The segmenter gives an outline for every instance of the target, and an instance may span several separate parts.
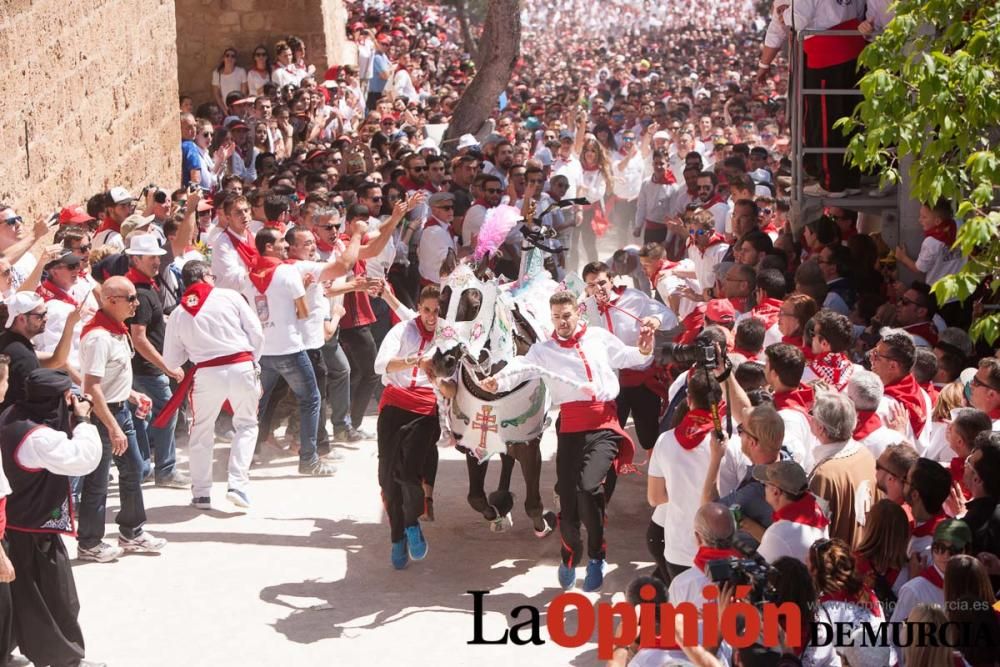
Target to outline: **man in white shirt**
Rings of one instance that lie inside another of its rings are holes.
[[[693,518],[693,531],[697,549],[693,560],[694,566],[683,571],[671,580],[669,586],[669,601],[675,606],[683,602],[692,603],[700,610],[706,603],[703,593],[704,587],[713,583],[706,572],[709,562],[730,558],[743,558],[742,554],[733,547],[733,541],[736,536],[737,528],[732,511],[725,505],[715,502],[700,506]]]
[[[881,379],[875,374],[864,369],[854,372],[847,386],[847,395],[855,405],[857,413],[857,423],[852,438],[865,446],[877,460],[888,446],[900,442],[902,436],[899,432],[887,427],[877,413],[878,407],[883,397],[883,387]]]
[[[884,386],[884,396],[877,413],[887,423],[901,406],[906,411],[905,438],[914,445],[920,454],[928,450],[930,440],[933,406],[928,394],[917,382],[912,372],[915,355],[915,347],[911,335],[898,329],[884,330],[882,337],[874,349],[870,351],[871,370],[879,376]]]
[[[124,241],[121,234],[121,224],[132,214],[135,207],[135,199],[124,187],[112,187],[107,194],[107,205],[105,209],[105,216],[93,236],[94,245],[98,247],[106,245],[112,246],[117,251],[124,250]]]
[[[283,378],[298,399],[300,423],[299,474],[315,476],[331,476],[336,469],[319,458],[316,447],[319,418],[320,396],[315,374],[305,347],[299,322],[309,317],[304,280],[299,270],[286,262],[288,244],[276,229],[265,228],[256,233],[255,242],[258,257],[243,293],[256,312],[263,329],[264,341],[260,354],[262,392],[258,412],[264,413],[279,377]],[[368,229],[364,222],[358,221],[352,225],[350,245],[341,257],[325,266],[313,279],[328,280],[343,274],[356,263],[362,234]]]
[[[490,209],[496,208],[500,204],[503,194],[503,188],[501,180],[497,177],[480,173],[475,180],[472,191],[478,190],[480,194],[466,214],[462,226],[462,247],[471,250],[475,248],[479,231],[483,224]]]
[[[752,475],[765,486],[765,500],[774,508],[774,522],[765,530],[757,552],[771,564],[781,557],[789,556],[808,565],[809,549],[816,540],[829,538],[829,520],[822,506],[815,495],[809,491],[808,478],[803,468],[794,461],[780,461],[770,464],[753,466]]]
[[[418,265],[422,286],[439,284],[441,280],[441,269],[449,253],[455,253],[457,249],[451,224],[454,218],[454,195],[449,192],[437,192],[428,199],[430,213],[425,222],[417,249]]]
[[[575,568],[582,555],[581,520],[587,528],[587,572],[583,587],[585,591],[596,591],[602,585],[605,566],[604,524],[605,520],[605,480],[614,480],[616,473],[631,462],[634,445],[618,424],[615,402],[620,387],[614,370],[622,368],[642,368],[650,362],[653,346],[653,329],[646,327],[640,337],[638,348],[625,346],[618,338],[600,329],[589,329],[580,319],[576,296],[567,290],[550,296],[550,310],[555,332],[553,338],[533,345],[525,356],[516,358],[496,375],[485,379],[480,385],[489,392],[508,391],[529,378],[542,378],[551,394],[553,404],[560,406],[556,485],[561,507],[560,529],[562,540],[562,557],[558,577],[561,586],[568,591],[576,582]]]
[[[99,562],[114,560],[125,552],[157,552],[165,546],[166,541],[142,530],[146,519],[141,483],[144,461],[137,442],[130,404],[151,406],[151,399],[132,389],[132,348],[124,321],[134,316],[138,303],[135,286],[123,276],[113,276],[103,283],[101,297],[101,308],[83,329],[80,347],[80,371],[84,378],[83,391],[91,396],[104,450],[99,465],[83,479],[81,500],[79,508],[78,559]],[[112,457],[119,472],[118,478],[120,510],[116,517],[120,533],[117,547],[103,542],[109,471]]]
[[[256,260],[257,253],[254,242],[254,238],[248,227],[252,221],[251,207],[246,198],[241,196],[225,200],[224,210],[228,223],[213,242],[211,255],[212,265],[212,273],[216,276],[217,286],[240,291],[246,283],[248,273]]]
[[[814,400],[813,388],[800,384],[806,362],[803,352],[796,346],[785,343],[776,343],[766,348],[765,377],[773,392],[774,405],[785,425],[784,445],[798,463],[808,470],[812,468],[812,450],[818,444],[811,431],[808,415]]]
[[[726,219],[729,213],[729,207],[717,192],[718,180],[714,172],[704,171],[698,175],[696,184],[698,195],[697,203],[700,211],[708,211],[712,216],[715,223],[715,231],[722,236],[726,230]]]
[[[257,436],[257,413],[260,388],[256,363],[264,340],[259,320],[244,298],[235,291],[216,287],[208,264],[200,259],[186,262],[182,272],[183,283],[188,286],[178,306],[167,321],[163,349],[164,363],[176,368],[189,361],[194,365],[156,420],[169,420],[171,410],[176,410],[190,388],[194,419],[189,438],[189,464],[192,482],[192,505],[200,509],[211,509],[212,470],[215,422],[226,400],[232,408],[234,433],[229,456],[227,498],[238,507],[249,507],[248,472]]]
[[[45,300],[47,308],[46,330],[33,340],[39,352],[53,352],[61,339],[69,314],[81,306],[79,299],[81,292],[84,296],[81,318],[76,324],[67,361],[67,370],[77,384],[82,384],[82,378],[79,374],[79,336],[84,322],[88,321],[98,309],[97,302],[89,285],[85,285],[80,275],[81,260],[76,254],[67,250],[47,265],[47,277],[35,291]]]
[[[644,243],[656,242],[663,243],[667,237],[667,220],[674,215],[673,200],[684,187],[684,183],[677,183],[667,167],[667,155],[665,151],[659,150],[653,152],[653,172],[651,178],[642,184],[637,198],[632,230],[632,235],[637,238],[642,237]]]
[[[971,382],[971,405],[980,410],[987,413],[992,421],[992,429],[1000,432],[1000,361],[994,357],[988,357],[981,360]]]
[[[619,245],[625,245],[628,241],[630,229],[634,223],[638,196],[643,184],[643,161],[640,153],[636,146],[636,136],[632,130],[624,130],[622,135],[620,151],[612,157],[612,172],[613,178],[612,189],[615,199],[610,222],[615,228]]]
[[[31,231],[27,233],[22,217],[16,214],[13,208],[0,201],[0,251],[11,264],[11,289],[16,290],[31,274],[37,263],[35,256],[30,250],[35,242],[47,234],[49,228],[43,223],[37,223]]]

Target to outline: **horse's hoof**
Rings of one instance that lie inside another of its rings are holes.
[[[549,511],[542,514],[542,520],[544,528],[540,530],[536,527],[534,531],[536,537],[543,538],[553,532],[557,524],[557,518],[555,512]]]
[[[513,524],[512,514],[508,513],[498,517],[490,522],[490,531],[494,533],[502,533],[512,528]]]

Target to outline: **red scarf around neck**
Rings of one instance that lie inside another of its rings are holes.
[[[830,521],[818,504],[814,495],[809,491],[801,500],[794,501],[774,512],[773,521],[785,520],[795,523],[806,525],[820,529],[824,529],[830,525]]]
[[[963,495],[967,501],[972,499],[971,491],[967,487],[964,479],[965,457],[954,456],[949,463],[949,470],[952,480],[960,485]]]
[[[75,307],[78,305],[77,301],[68,293],[58,286],[54,284],[51,280],[44,280],[35,292],[46,301],[55,300],[62,301]]]
[[[778,228],[775,226],[773,221],[769,221],[766,225],[760,228],[760,231],[766,234],[772,234],[770,233],[778,234],[779,232]]]
[[[675,437],[680,445],[686,450],[691,450],[697,447],[714,428],[714,421],[710,410],[699,409],[695,408],[688,411],[674,431]],[[720,420],[724,415],[724,405],[720,403],[719,410]]]
[[[90,332],[96,329],[103,329],[114,335],[128,335],[128,329],[124,322],[117,322],[107,315],[103,310],[99,310],[94,316],[83,328],[81,334],[81,340]]]
[[[418,315],[415,320],[417,330],[424,344],[429,343],[433,338],[435,334],[435,330],[431,329],[431,330],[426,329],[422,320]]]
[[[654,173],[652,176],[652,182],[662,185],[671,185],[676,183],[676,179],[673,173],[669,168],[660,173]]]
[[[925,340],[932,346],[936,344],[938,340],[938,335],[936,327],[930,322],[922,322],[903,327],[901,328],[907,332],[921,337]]]
[[[180,304],[191,316],[196,316],[205,302],[213,287],[207,283],[201,282],[197,282],[189,287],[183,294],[180,300]]]
[[[928,580],[936,587],[943,590],[943,578],[940,572],[932,565],[922,571],[918,576],[922,577]]]
[[[595,299],[599,313],[603,315],[609,312],[624,292],[626,288],[623,286],[614,286],[609,290],[608,301],[603,301],[595,297]]]
[[[581,322],[578,326],[576,332],[566,339],[554,334],[553,338],[561,348],[572,348],[577,346],[587,329],[586,324]]]
[[[861,441],[882,426],[882,421],[879,415],[875,411],[857,410],[857,424],[852,436],[854,440]]]
[[[713,230],[712,235],[704,248],[697,245],[694,241],[689,239],[689,243],[694,244],[703,258],[709,248],[715,245],[725,243],[725,238]]]
[[[664,259],[659,261],[653,272],[651,279],[651,283],[655,289],[656,286],[661,278],[665,276],[668,272],[674,269],[679,263]]]
[[[727,559],[731,557],[738,558],[743,558],[743,555],[735,549],[731,548],[716,548],[703,545],[698,547],[697,553],[694,558],[694,564],[700,571],[705,572],[708,563],[715,560]]]
[[[269,220],[264,222],[264,228],[269,228],[278,230],[280,234],[284,235],[287,231],[287,227],[286,223],[279,221],[273,221]]]
[[[950,248],[955,242],[957,234],[957,223],[953,220],[946,220],[941,222],[933,228],[925,232],[925,238],[933,238],[943,243],[946,247]]]
[[[246,242],[245,238],[241,238],[235,235],[228,227],[225,232],[248,271],[252,270],[259,255],[254,244]]]
[[[261,295],[265,294],[271,282],[278,267],[289,262],[273,257],[259,256],[253,268],[248,274],[250,280]]]
[[[885,394],[897,400],[906,408],[914,437],[918,437],[923,429],[927,419],[926,408],[921,390],[912,373],[908,373],[900,380],[885,387]]]
[[[792,391],[776,392],[773,398],[773,402],[775,410],[790,409],[797,410],[806,415],[811,408],[815,399],[813,387],[802,385]]]
[[[751,316],[761,320],[764,324],[766,330],[777,324],[783,300],[768,297],[756,305],[751,312]]]
[[[927,537],[933,537],[934,534],[939,524],[948,518],[944,512],[940,512],[939,514],[933,516],[927,520],[915,526],[912,532],[912,537],[916,538]]]
[[[920,387],[926,391],[931,400],[931,405],[936,405],[940,392],[938,388],[935,385],[933,381],[928,381],[927,383],[921,384],[918,383]]]
[[[316,245],[319,251],[327,253],[333,252],[335,249],[334,245],[324,240],[314,231],[312,231]]]
[[[718,204],[724,203],[724,201],[717,191],[711,198],[703,203],[699,204],[699,208],[702,210],[708,210],[714,206]]]
[[[95,231],[95,236],[100,233],[109,230],[120,234],[120,223],[114,221],[112,218],[105,216],[100,225]]]
[[[141,272],[133,266],[128,269],[124,276],[136,286],[144,285],[148,286],[157,291],[159,290],[159,287],[154,280]]]
[[[814,356],[808,367],[821,379],[829,383],[839,391],[843,391],[846,387],[854,369],[853,364],[845,353],[838,352],[831,352]]]

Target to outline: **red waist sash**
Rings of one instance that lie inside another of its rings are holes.
[[[612,465],[617,473],[630,472],[635,451],[635,446],[631,438],[623,429],[618,421],[616,403],[612,401],[607,402],[589,401],[575,401],[560,404],[559,432],[563,433],[571,433],[590,432],[602,430],[610,430],[621,436],[618,453]]]
[[[384,406],[389,405],[414,413],[424,415],[433,415],[437,413],[437,401],[433,391],[430,387],[401,388],[394,385],[389,385],[384,387],[383,393],[379,405],[380,412]]]
[[[177,389],[158,416],[153,421],[152,426],[157,429],[166,427],[170,419],[180,407],[185,397],[192,388],[195,375],[198,369],[203,368],[225,366],[248,361],[253,361],[253,354],[247,350],[207,360],[196,364],[186,372]]]

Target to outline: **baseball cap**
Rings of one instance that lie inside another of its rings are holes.
[[[123,222],[121,226],[120,232],[123,239],[128,238],[128,236],[137,230],[145,228],[151,224],[156,217],[152,215],[144,216],[138,214],[134,214],[127,217]]]
[[[939,524],[935,530],[933,540],[936,542],[945,542],[960,549],[964,549],[972,540],[972,534],[968,525],[963,521],[956,519],[946,519]]]
[[[308,152],[305,157],[305,161],[309,162],[313,160],[330,154],[330,150],[319,148],[318,149],[314,149]]]
[[[660,140],[669,141],[670,139],[670,135],[668,131],[663,130],[659,130],[654,133],[652,139],[655,140]]]
[[[565,129],[560,132],[559,137],[560,141],[569,139],[571,141],[575,139],[574,134],[569,130]]]
[[[46,264],[45,269],[48,270],[57,266],[74,267],[80,265],[81,259],[75,253],[69,250],[66,250],[58,257]]]
[[[151,234],[132,235],[129,239],[129,247],[124,251],[128,255],[151,256],[158,256],[166,254],[166,250],[160,247],[155,236]]]
[[[10,328],[18,315],[24,314],[33,311],[39,306],[45,303],[42,297],[33,292],[19,292],[5,300],[8,311],[8,316],[5,327]]]
[[[109,196],[114,204],[119,204],[134,201],[135,197],[128,192],[124,187],[117,186],[109,189]]]
[[[721,299],[713,299],[708,302],[705,314],[705,318],[714,322],[725,324],[730,324],[735,323],[736,315],[735,308],[729,299]]]
[[[380,33],[376,39],[379,43],[386,44],[392,44],[392,37],[385,33]]]
[[[773,485],[789,495],[799,495],[808,489],[807,475],[801,465],[792,460],[785,460],[769,464],[755,465],[751,473],[754,479],[763,483]]]
[[[73,205],[62,208],[59,213],[58,218],[58,224],[62,225],[67,224],[83,224],[95,220],[94,216],[89,215],[83,207],[78,205]]]

